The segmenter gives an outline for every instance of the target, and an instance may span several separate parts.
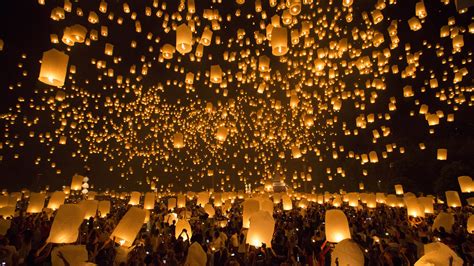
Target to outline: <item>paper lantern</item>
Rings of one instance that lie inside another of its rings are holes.
[[[446,191],[445,194],[447,202],[447,206],[456,208],[457,207],[462,207],[461,201],[459,195],[457,191]]]
[[[335,247],[331,254],[331,265],[341,265],[360,266],[364,266],[364,255],[360,248],[356,242],[350,239],[346,239],[339,242]]]
[[[84,215],[83,219],[88,219],[92,217],[95,217],[97,212],[98,206],[98,201],[96,200],[84,200],[80,202],[79,205],[82,209],[84,213]]]
[[[184,55],[185,54],[191,52],[192,48],[192,32],[190,28],[185,24],[182,24],[176,28],[176,50],[180,53]]]
[[[301,11],[301,0],[288,0],[287,3],[287,5],[289,9],[290,14],[293,16],[297,16]]]
[[[260,206],[260,210],[262,211],[266,211],[271,215],[273,215],[274,204],[270,199],[266,198],[262,198],[259,200]]]
[[[275,222],[271,214],[266,211],[257,211],[250,216],[249,223],[249,228],[246,239],[246,243],[256,247],[261,247],[265,243],[267,247],[271,247],[271,241],[273,237]]]
[[[204,191],[205,192],[199,192],[197,196],[197,205],[203,207],[209,202],[209,193]]]
[[[175,133],[173,136],[173,147],[177,149],[183,148],[184,146],[184,135],[181,133]]]
[[[412,31],[418,31],[422,26],[420,21],[417,17],[413,17],[408,20],[408,22],[409,26]]]
[[[353,4],[353,0],[343,0],[342,2],[343,6],[348,7],[352,5]]]
[[[0,51],[3,51],[4,47],[4,42],[1,38],[0,40]]]
[[[172,210],[176,208],[177,204],[177,202],[176,198],[172,197],[174,198],[169,198],[167,204],[167,206],[168,210]]]
[[[287,34],[288,36],[287,29],[285,28],[274,28],[272,31],[271,38],[272,54],[276,56],[281,56],[285,55],[288,51],[288,40]]]
[[[43,54],[40,72],[38,80],[46,84],[57,87],[62,87],[64,84],[67,71],[69,56],[62,52],[55,49],[50,50],[43,53]]]
[[[43,210],[45,199],[45,194],[31,192],[29,199],[29,202],[26,213],[39,213]]]
[[[9,196],[5,195],[0,195],[0,208],[7,206],[8,206]]]
[[[79,205],[75,204],[65,204],[60,206],[53,221],[53,222],[47,242],[61,244],[66,243],[73,243],[77,241],[79,232],[79,228],[83,221],[84,215],[84,211]]]
[[[454,224],[455,220],[453,214],[445,212],[440,212],[434,220],[433,223],[432,230],[438,230],[442,227],[444,228],[446,232],[450,233],[452,232],[452,228]]]
[[[292,157],[293,159],[297,159],[302,157],[302,154],[299,148],[300,147],[294,146],[292,146],[291,149]]]
[[[424,254],[419,260],[415,262],[414,266],[444,266],[448,265],[453,266],[460,266],[464,265],[462,260],[456,253],[443,243],[439,242],[435,242],[428,244],[424,245]]]
[[[351,238],[348,221],[343,211],[336,209],[333,209],[326,211],[325,218],[325,233],[327,241],[333,243],[338,243],[343,240]]]
[[[421,2],[417,2],[415,6],[415,10],[416,16],[420,19],[422,19],[426,17],[427,16],[427,12],[423,1],[419,1]]]
[[[52,266],[65,266],[64,261],[65,260],[71,265],[87,265],[88,253],[85,245],[65,245],[63,246],[58,246],[53,248],[51,252],[51,262]],[[61,254],[63,258],[61,258],[59,254]]]
[[[183,230],[184,228],[187,232],[187,236],[188,235],[190,239],[192,236],[192,230],[190,225],[188,221],[184,219],[179,219],[176,224],[175,227],[175,238],[177,238],[181,235],[182,239],[183,237],[183,241],[187,241],[188,239],[188,238],[185,233],[181,234],[181,233]]]
[[[161,52],[164,59],[172,59],[175,51],[175,47],[169,44],[165,44],[161,49]]]
[[[292,210],[293,207],[292,200],[288,195],[284,194],[282,197],[283,206],[283,210],[286,211]]]
[[[459,176],[458,179],[459,186],[462,193],[470,193],[474,191],[474,183],[471,177],[467,176]]]
[[[127,212],[122,218],[119,223],[111,234],[110,239],[114,239],[115,237],[115,242],[119,244],[124,247],[128,247],[132,246],[138,233],[143,225],[146,215],[146,211],[142,209],[135,207],[131,207]]]
[[[155,201],[155,193],[153,192],[147,192],[146,194],[145,192],[144,205],[144,209],[146,210],[150,210],[154,209]]]
[[[354,207],[358,207],[359,205],[359,197],[358,193],[352,192],[347,194],[349,206]]]
[[[274,193],[273,196],[273,203],[275,204],[279,204],[281,201],[281,197],[283,196],[279,193]]]
[[[5,207],[0,207],[0,216],[1,216],[5,219],[9,217],[13,217],[15,215],[15,211],[16,207],[14,206],[3,206]]]
[[[211,65],[210,72],[210,79],[211,83],[213,83],[218,84],[222,82],[222,70],[220,66],[218,65]]]
[[[250,222],[250,218],[252,215],[260,210],[260,203],[258,200],[254,199],[248,199],[243,202],[243,215],[242,221],[243,225],[241,226],[244,228],[249,228]]]
[[[77,24],[76,24],[70,27],[70,35],[74,41],[74,42],[83,43],[85,40],[87,32],[87,30],[84,26]]]
[[[366,199],[366,206],[369,208],[376,208],[377,204],[377,199],[376,194],[370,193],[371,194],[367,194]]]
[[[64,192],[62,191],[55,191],[51,196],[48,203],[47,208],[54,210],[58,209],[60,205],[64,204],[65,198],[66,196]]]
[[[130,195],[130,199],[128,204],[133,206],[141,204],[140,203],[140,201],[141,193],[136,191],[132,191]]]
[[[402,195],[404,194],[403,187],[401,184],[397,184],[396,186],[395,184],[395,189],[396,195]]]
[[[206,27],[203,32],[202,36],[201,37],[200,43],[204,46],[209,46],[211,43],[213,32],[207,27]]]
[[[111,205],[110,201],[106,200],[103,200],[98,202],[98,212],[101,218],[105,217],[109,214],[111,206]]]
[[[172,224],[177,222],[178,220],[178,215],[175,213],[169,213],[164,216],[164,222],[168,224],[168,225],[172,225]]]
[[[83,176],[78,175],[74,175],[72,178],[72,180],[71,184],[70,189],[74,191],[78,191],[82,189],[82,182]]]
[[[188,249],[188,253],[184,265],[203,266],[207,265],[207,254],[199,243],[195,242],[196,243],[191,244]]]
[[[177,198],[177,207],[180,208],[185,208],[186,206],[186,196],[182,194],[179,194]]]
[[[216,139],[222,142],[226,140],[228,133],[228,129],[226,127],[222,126],[218,128],[216,134]]]
[[[418,198],[419,205],[421,205],[424,210],[424,213],[427,214],[433,214],[434,212],[433,199],[428,197],[422,197]]]
[[[215,212],[215,210],[213,206],[209,203],[204,206],[204,210],[208,216],[210,218],[214,218]]]
[[[405,197],[404,200],[405,200],[405,204],[407,208],[407,212],[408,216],[415,217],[419,217],[424,218],[425,210],[424,212],[424,207],[419,203],[417,198],[415,197]]]
[[[447,149],[437,149],[437,159],[440,160],[447,160]]]
[[[474,234],[474,215],[472,214],[471,214],[468,219],[467,222],[467,230],[469,234]]]
[[[262,72],[266,72],[270,71],[270,60],[267,56],[263,55],[262,54],[259,58],[259,71]]]

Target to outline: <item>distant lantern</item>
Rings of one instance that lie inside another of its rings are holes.
[[[48,239],[47,240],[48,243],[64,244],[73,243],[78,240],[79,228],[83,221],[84,214],[82,209],[79,205],[75,204],[66,204],[60,206],[54,218]]]
[[[272,240],[275,226],[275,222],[271,214],[265,211],[258,211],[251,216],[249,220],[249,228],[246,239],[246,243],[255,247],[261,247],[264,243],[267,247],[271,247]]]
[[[259,66],[258,68],[260,72],[266,72],[270,71],[270,60],[267,56],[263,55],[262,54],[259,58]]]
[[[173,147],[177,149],[183,148],[184,146],[184,135],[181,133],[175,133],[173,136]]]
[[[33,192],[30,194],[28,206],[26,212],[29,213],[41,213],[43,209],[45,200],[45,194],[39,193],[33,193]]]
[[[189,85],[193,85],[194,81],[194,73],[190,72],[189,71],[186,75],[185,79],[185,83]]]
[[[425,215],[424,208],[419,202],[417,198],[415,197],[405,197],[405,202],[407,210],[407,213],[409,217],[413,217],[418,218],[416,217],[424,218]]]
[[[333,243],[338,243],[343,240],[351,238],[349,226],[347,218],[342,210],[335,209],[330,210],[326,211],[325,218],[325,233],[327,241]]]
[[[161,49],[161,52],[164,59],[172,59],[176,48],[169,44],[165,44]]]
[[[191,52],[192,48],[192,32],[190,28],[185,24],[181,24],[180,26],[176,28],[176,49],[179,53],[184,54]]]
[[[59,51],[55,49],[50,50],[43,53],[41,68],[38,80],[46,84],[57,87],[62,87],[64,84],[67,71],[69,56],[64,53]]]
[[[408,22],[409,26],[412,31],[418,31],[422,27],[421,23],[417,17],[413,17],[408,20]]]
[[[211,83],[215,83],[218,84],[222,82],[222,75],[223,75],[221,67],[218,65],[211,65],[210,74],[210,79]]]
[[[64,203],[66,195],[65,194],[63,191],[55,191],[51,196],[48,202],[47,208],[54,210],[58,209]]]
[[[183,239],[183,241],[186,241],[192,237],[192,229],[188,221],[184,219],[180,219],[176,222],[175,229],[175,238],[178,239],[180,235]],[[186,231],[184,234],[184,230]]]
[[[359,205],[359,194],[354,192],[352,192],[347,194],[349,206],[354,207],[358,207]]]
[[[226,140],[228,133],[228,129],[224,126],[222,126],[218,128],[216,134],[216,139],[222,142]]]
[[[437,149],[437,160],[447,160],[447,149]]]
[[[109,200],[102,200],[104,201],[99,201],[98,206],[98,212],[100,217],[105,217],[109,214],[110,210],[111,204]]]
[[[215,210],[213,206],[211,205],[213,204],[208,203],[204,206],[204,210],[206,214],[207,214],[209,218],[214,218],[215,214]]]
[[[134,242],[136,237],[140,230],[143,225],[146,215],[146,211],[142,209],[135,207],[131,207],[128,211],[122,218],[110,236],[110,239],[113,239],[117,243],[124,247],[130,247]]]
[[[254,199],[247,199],[242,203],[243,207],[243,214],[242,223],[243,223],[242,227],[245,228],[249,228],[250,222],[250,218],[252,215],[260,210],[260,203],[258,200]]]
[[[106,55],[111,56],[113,55],[113,51],[114,47],[112,44],[108,43],[106,43],[105,46],[105,52],[104,52]]]
[[[395,191],[396,195],[403,195],[404,193],[403,186],[401,184],[397,184],[393,187],[395,187]]]
[[[282,196],[283,210],[288,211],[293,209],[293,206],[291,197],[285,194]]]
[[[3,39],[0,39],[0,51],[3,51],[4,47],[4,43]]]
[[[375,151],[371,151],[369,154],[369,161],[372,163],[377,163],[379,161],[378,158],[377,153]]]
[[[297,159],[302,157],[302,154],[298,146],[292,146],[291,148],[292,158]]]
[[[74,42],[83,43],[85,40],[87,33],[87,28],[79,24],[76,24],[70,27],[70,35],[74,41]]]
[[[345,239],[338,243],[331,254],[331,265],[341,265],[360,266],[364,266],[364,255],[359,246],[356,242],[350,239]]]
[[[301,0],[289,0],[287,1],[288,5],[289,11],[291,15],[296,16],[301,13]]]
[[[377,202],[376,194],[372,193],[371,193],[367,195],[366,200],[366,204],[368,208],[376,208]]]
[[[203,32],[202,36],[201,37],[200,43],[204,46],[210,46],[212,39],[213,32],[208,28],[206,27]]]
[[[144,203],[143,208],[146,210],[150,210],[154,209],[155,201],[155,193],[153,192],[149,192],[145,193]]]
[[[190,14],[194,14],[196,12],[195,1],[196,0],[187,0],[187,7],[188,11]]]
[[[132,191],[130,195],[130,199],[128,204],[133,206],[141,204],[140,203],[140,201],[141,193],[136,191]]]
[[[172,197],[173,198],[168,198],[167,206],[168,210],[173,210],[175,209],[177,205],[177,201],[176,198]]]
[[[457,207],[462,207],[461,201],[459,195],[457,191],[446,191],[445,193],[447,204],[450,207],[456,208]]]
[[[98,207],[98,201],[96,200],[84,200],[79,203],[79,206],[82,208],[84,215],[83,219],[88,219],[96,216]]]
[[[197,195],[197,205],[203,207],[209,202],[209,193],[205,191],[201,192],[200,191]]]
[[[186,206],[186,196],[182,194],[179,194],[177,198],[177,207],[180,208],[185,208]]]
[[[416,16],[420,19],[422,19],[426,17],[427,16],[427,12],[423,1],[418,1],[415,6],[415,10]]]
[[[459,176],[458,179],[459,186],[462,193],[469,193],[474,192],[474,183],[471,177],[467,176]]]
[[[425,215],[426,214],[433,214],[434,212],[434,210],[433,199],[429,197],[419,197],[418,200],[419,204],[423,207]]]
[[[285,55],[288,51],[288,33],[286,28],[274,28],[272,31],[271,38],[272,54],[276,56],[281,56]]]
[[[353,2],[353,0],[342,0],[342,2],[343,6],[348,7],[352,6]]]

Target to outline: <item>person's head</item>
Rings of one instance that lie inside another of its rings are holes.
[[[191,238],[191,242],[194,242],[192,243],[196,242],[200,244],[201,244],[203,240],[203,236],[201,234],[197,233],[198,234],[193,234],[193,236]]]

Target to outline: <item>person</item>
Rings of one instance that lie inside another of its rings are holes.
[[[201,234],[194,234],[191,239],[191,243],[192,243],[188,249],[188,254],[184,265],[187,266],[206,266],[207,260],[207,255],[202,246],[201,245],[203,238]]]
[[[5,237],[1,237],[0,240],[0,262],[5,264],[3,265],[16,265],[18,261],[18,253],[15,247],[11,245],[9,245],[9,239]]]

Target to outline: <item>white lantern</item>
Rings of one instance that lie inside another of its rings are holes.
[[[284,194],[282,197],[283,206],[283,210],[287,211],[292,210],[293,206],[292,204],[292,200],[288,195]]]
[[[463,266],[463,261],[456,253],[443,243],[439,242],[433,242],[435,243],[426,244],[424,247],[424,255],[416,262],[415,262],[414,266],[443,266],[447,265],[456,266]]]
[[[80,191],[82,188],[82,184],[83,176],[78,175],[74,175],[72,178],[71,187],[70,185],[70,190],[76,191]]]
[[[246,243],[256,247],[260,247],[265,243],[267,247],[271,247],[271,241],[273,237],[275,222],[271,214],[266,211],[258,211],[253,213],[249,220],[249,228],[246,239]]]
[[[397,184],[396,186],[395,184],[395,189],[396,195],[402,195],[404,194],[403,187],[401,184]]]
[[[205,192],[199,192],[197,196],[197,205],[203,207],[209,202],[209,193],[204,191]]]
[[[64,259],[71,265],[87,265],[88,253],[85,245],[65,245],[63,246],[58,246],[54,248],[51,253],[51,262],[52,266],[64,266]]]
[[[149,210],[154,209],[155,201],[155,193],[153,192],[148,192],[145,194],[144,203],[144,209]]]
[[[45,198],[45,194],[37,193],[33,193],[33,191],[30,195],[29,200],[29,202],[26,213],[40,213],[42,210],[44,206]]]
[[[84,211],[79,205],[75,204],[66,204],[60,206],[53,221],[53,222],[47,242],[52,243],[56,243],[60,244],[67,243],[73,243],[77,241],[79,233],[79,228],[83,221],[84,215]]]
[[[271,38],[272,54],[276,56],[281,56],[285,55],[288,51],[288,36],[287,29],[285,28],[274,28],[271,34]]]
[[[83,219],[88,219],[92,217],[95,217],[97,212],[98,206],[98,201],[96,200],[84,200],[80,202],[79,205],[82,209],[84,213],[84,215]]]
[[[38,80],[46,84],[57,87],[61,87],[64,85],[67,69],[68,64],[69,56],[62,52],[55,49],[50,50],[43,53],[42,63]]]
[[[180,208],[185,208],[186,206],[186,196],[183,194],[179,194],[177,198],[177,207]]]
[[[459,195],[457,191],[446,191],[445,194],[447,202],[447,205],[450,207],[462,207],[461,201]]]
[[[243,202],[243,216],[242,220],[243,224],[242,227],[245,228],[249,228],[250,222],[250,218],[252,215],[260,210],[260,204],[258,200],[254,199],[248,199]]]
[[[450,213],[444,212],[440,212],[434,220],[433,223],[432,230],[438,230],[442,227],[444,228],[446,232],[450,233],[452,232],[452,228],[454,224],[455,220],[454,216]]]
[[[351,238],[348,221],[343,211],[336,209],[333,209],[326,211],[325,218],[325,233],[327,241],[333,243],[338,243],[343,240]]]
[[[213,218],[215,214],[215,210],[213,206],[209,203],[205,205],[204,210],[207,214],[208,214],[209,218]]]
[[[469,234],[474,234],[474,215],[472,214],[471,214],[468,219],[467,224],[467,230]]]
[[[109,214],[111,205],[110,201],[106,200],[102,201],[99,201],[98,206],[98,211],[101,218],[105,217]]]
[[[136,191],[132,191],[130,195],[130,199],[128,204],[133,206],[141,204],[140,203],[140,201],[141,193]]]
[[[346,239],[339,242],[335,247],[331,255],[331,265],[341,265],[360,266],[364,266],[364,255],[360,248],[356,242],[350,239]]]
[[[192,230],[190,225],[188,221],[184,219],[179,219],[176,224],[175,229],[175,238],[177,239],[180,235],[180,234],[184,241],[188,240],[188,238],[189,236],[189,240],[192,236]],[[183,232],[183,229],[185,229],[188,236],[184,233],[182,235],[181,232]]]
[[[146,211],[142,209],[135,207],[131,207],[123,217],[119,223],[114,230],[109,239],[115,239],[115,242],[119,244],[124,247],[128,247],[132,246],[138,233],[143,225],[146,215]]]
[[[470,193],[474,191],[474,183],[471,177],[467,176],[459,176],[458,178],[458,182],[462,193]]]
[[[192,32],[190,28],[185,24],[181,24],[180,26],[176,28],[176,50],[180,53],[184,55],[185,54],[191,52],[192,48]]]
[[[424,207],[419,203],[417,198],[415,197],[405,197],[405,204],[407,208],[407,212],[408,216],[415,217],[419,217],[424,218],[425,210],[424,212]]]
[[[62,191],[55,191],[51,196],[48,203],[47,208],[54,210],[58,209],[60,205],[64,204],[66,194]]]

